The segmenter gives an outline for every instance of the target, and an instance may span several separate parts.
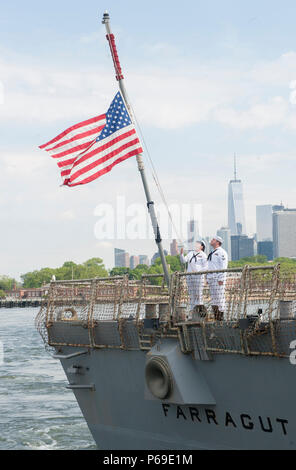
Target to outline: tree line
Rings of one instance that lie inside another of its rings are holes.
[[[139,265],[133,269],[125,267],[115,267],[110,270],[107,270],[101,258],[92,258],[80,264],[70,261],[66,261],[61,267],[55,268],[46,267],[39,270],[35,270],[21,275],[21,284],[14,279],[7,276],[0,276],[0,297],[4,297],[6,292],[11,290],[15,287],[33,288],[37,288],[49,283],[54,275],[57,280],[86,279],[90,279],[96,277],[127,275],[129,279],[139,280],[143,274],[162,274],[163,271],[160,258],[157,258],[154,264],[150,266],[144,265]],[[247,264],[253,266],[281,263],[281,272],[296,274],[296,260],[288,258],[277,258],[272,263],[268,262],[266,257],[261,254],[256,256],[243,258],[237,261],[231,261],[228,267],[242,267]],[[170,272],[185,271],[185,266],[180,263],[179,256],[173,256],[168,255],[166,258]],[[159,285],[162,281],[161,278],[155,278],[152,282]]]

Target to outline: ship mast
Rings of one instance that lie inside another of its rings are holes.
[[[145,173],[143,158],[141,154],[136,156],[138,168],[140,173],[146,198],[148,210],[151,220],[155,237],[155,241],[157,245],[164,273],[165,280],[168,286],[169,286],[170,277],[163,249],[161,236],[154,206],[154,202],[152,201]],[[131,109],[129,104],[124,82],[124,78],[122,72],[116,47],[115,38],[111,31],[109,14],[105,11],[102,22],[106,28],[107,36],[106,36],[109,43],[111,54],[113,61],[117,80],[123,97],[131,116],[132,116]]]

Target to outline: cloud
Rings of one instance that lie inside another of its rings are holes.
[[[76,217],[76,215],[74,211],[72,210],[67,210],[59,214],[59,218],[62,220],[67,221],[74,220]]]
[[[274,60],[257,62],[252,68],[249,73],[249,79],[254,82],[259,83],[265,86],[280,86],[288,88],[291,80],[296,79],[296,51],[290,51],[283,54],[279,57]]]
[[[176,129],[204,122],[217,122],[231,128],[246,129],[252,128],[263,129],[276,125],[294,129],[296,111],[294,106],[289,102],[290,84],[296,76],[296,52],[290,52],[273,61],[255,64],[250,71],[246,66],[234,67],[214,63],[194,65],[184,63],[184,67],[135,67],[131,66],[128,77],[128,85],[133,106],[140,122],[149,126],[166,129]],[[47,124],[58,121],[65,121],[65,125],[104,112],[107,108],[115,91],[115,82],[110,77],[110,68],[86,66],[82,70],[45,65],[25,64],[16,62],[12,64],[7,61],[0,64],[0,78],[5,86],[5,100],[0,109],[0,121],[25,122],[32,121]],[[155,44],[150,47],[158,51],[170,50],[170,44]]]
[[[42,158],[42,156],[38,150],[29,152],[18,151],[20,152],[8,152],[0,151],[0,165],[2,178],[5,174],[8,177],[15,178],[19,177],[24,178],[30,177],[35,178],[37,173],[45,173],[50,167],[48,158]]]
[[[2,82],[0,80],[0,105],[4,103],[4,86]]]
[[[88,44],[99,41],[100,42],[102,42],[102,38],[103,36],[101,31],[98,31],[87,34],[86,34],[80,37],[80,42],[84,44]]]
[[[95,243],[95,247],[99,249],[106,248],[112,249],[114,247],[114,243],[113,243],[106,241],[100,241],[102,242],[97,242]]]
[[[174,45],[164,42],[157,42],[159,43],[154,43],[144,44],[142,47],[143,51],[147,54],[161,58],[162,57],[174,56],[174,58],[181,53],[181,49],[178,47]]]
[[[281,97],[277,96],[272,98],[265,103],[259,103],[250,107],[249,109],[240,111],[232,108],[223,108],[215,110],[215,119],[220,123],[239,129],[263,129],[267,127],[284,125],[289,126],[289,117],[288,102]]]

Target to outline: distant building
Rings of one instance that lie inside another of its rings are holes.
[[[257,240],[258,242],[267,241],[272,241],[273,237],[272,230],[272,219],[273,205],[257,205],[256,208],[256,220]]]
[[[213,237],[212,237],[207,236],[203,238],[203,242],[204,241],[206,246],[205,251],[206,254],[209,254],[212,250],[212,246],[211,248],[210,242]]]
[[[178,240],[174,239],[173,240],[170,244],[170,252],[171,256],[175,256],[178,255],[179,251],[178,244],[177,245],[177,241]]]
[[[153,265],[155,263],[156,259],[160,257],[159,252],[156,252],[153,256],[151,260],[151,265]],[[164,250],[164,255],[167,256],[168,254],[167,250]]]
[[[273,212],[273,232],[274,254],[274,258],[283,257],[290,257],[288,258],[296,257],[296,209],[281,209]]]
[[[243,188],[241,180],[237,179],[236,166],[236,157],[234,157],[234,179],[229,181],[228,190],[228,226],[230,229],[232,235],[242,235],[246,234],[245,214],[244,205],[243,192]]]
[[[231,232],[229,228],[227,227],[222,227],[218,230],[217,231],[217,236],[221,237],[223,240],[223,247],[228,254],[228,257],[230,261],[231,259]]]
[[[200,204],[200,211],[198,220],[190,220],[187,225],[188,249],[188,250],[192,250],[195,249],[195,245],[196,241],[200,240],[202,235],[202,207]]]
[[[130,267],[130,265],[129,254],[124,250],[116,248],[114,249],[115,267]]]
[[[139,255],[139,264],[144,265],[150,266],[148,265],[150,265],[148,256],[146,255]]]
[[[286,208],[281,204],[279,205],[273,205],[272,207],[272,211],[274,212],[283,210]]]
[[[15,289],[11,291],[8,291],[4,294],[6,294],[6,299],[9,300],[33,299],[38,299],[48,294],[49,286],[50,285],[44,285],[44,286],[37,288],[27,288]]]
[[[274,260],[273,259],[273,241],[260,241],[258,242],[257,251],[258,255],[262,255],[266,256],[268,261]]]
[[[232,261],[234,261],[247,257],[251,257],[255,255],[256,249],[255,242],[254,238],[250,238],[246,235],[232,235],[231,238],[231,256]]]
[[[130,256],[130,268],[133,269],[137,267],[140,263],[139,258],[139,256],[133,255],[134,256]]]

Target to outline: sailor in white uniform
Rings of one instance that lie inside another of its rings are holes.
[[[204,280],[204,275],[187,275],[186,278],[188,288],[188,292],[190,301],[190,309],[192,314],[194,310],[202,315],[200,316],[204,316],[203,294]],[[202,241],[197,241],[196,244],[196,250],[187,252],[189,253],[185,257],[183,253],[183,248],[181,248],[180,257],[181,263],[187,263],[187,272],[190,273],[194,272],[207,271],[207,257],[204,252],[205,248],[205,243]]]
[[[211,298],[211,303],[214,315],[216,320],[222,320],[226,305],[225,298],[226,273],[213,273],[207,275],[207,281],[209,285],[210,292]],[[213,249],[208,256],[208,270],[220,270],[227,269],[228,263],[228,255],[226,251],[222,248],[223,239],[217,235],[211,240],[210,244]]]

